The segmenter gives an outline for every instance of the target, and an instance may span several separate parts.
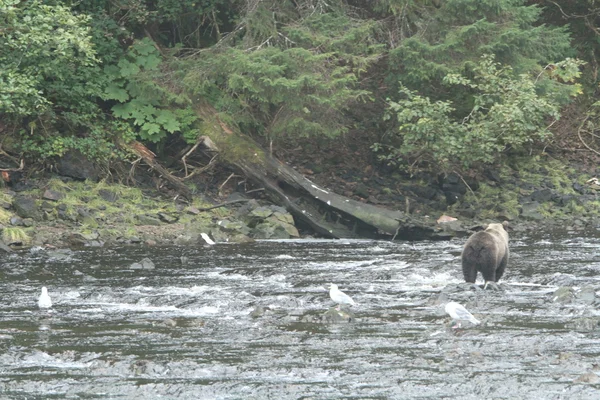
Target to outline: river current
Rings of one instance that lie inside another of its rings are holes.
[[[64,251],[36,249],[4,256],[0,269],[0,399],[520,399],[600,399],[600,313],[596,291],[600,289],[600,235],[572,234],[510,238],[511,258],[499,292],[472,290],[461,284],[460,255],[464,239],[441,242],[395,242],[356,240],[261,241],[251,244],[221,244],[197,247],[129,247]],[[319,321],[332,304],[326,286],[333,282],[355,299],[352,322],[332,324]],[[442,306],[449,300],[461,302],[480,320],[482,324],[454,329]],[[47,286],[54,305],[50,311],[39,310],[36,303],[42,286]],[[154,268],[131,267],[146,257],[154,263]],[[559,287],[568,295],[557,295]]]

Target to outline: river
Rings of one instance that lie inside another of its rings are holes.
[[[461,284],[460,253],[464,239],[441,242],[397,242],[346,240],[263,241],[252,244],[221,244],[203,247],[131,247],[61,251],[39,249],[3,256],[0,311],[0,398],[5,399],[535,399],[600,399],[600,353],[598,300],[595,292],[600,288],[600,234],[572,234],[511,237],[511,259],[502,283],[503,292],[470,290]],[[334,324],[319,322],[323,313],[333,306],[326,288],[331,281],[356,300],[352,322]],[[454,329],[442,306],[449,300],[462,302],[483,324]],[[51,311],[39,310],[36,302],[42,286],[47,286],[54,305]],[[137,269],[130,267],[146,257],[153,261],[154,269]],[[558,287],[574,287],[567,297],[556,297]]]

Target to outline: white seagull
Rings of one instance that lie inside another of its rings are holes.
[[[452,319],[459,321],[457,326],[460,327],[460,321],[465,320],[469,321],[475,325],[480,324],[480,321],[475,318],[465,307],[460,304],[456,302],[448,302],[445,307],[445,312],[449,314]]]
[[[44,309],[51,308],[52,306],[52,302],[47,289],[46,287],[42,287],[42,291],[40,296],[38,300],[38,304],[39,308]]]
[[[331,285],[330,283],[330,291],[329,293],[332,300],[336,303],[338,303],[337,310],[339,311],[342,304],[354,305],[356,304],[352,298],[338,289],[338,286],[332,283]]]

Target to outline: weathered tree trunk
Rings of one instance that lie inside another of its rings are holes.
[[[241,170],[246,177],[263,187],[274,202],[283,206],[299,221],[309,226],[317,233],[327,237],[340,238],[375,237],[385,235],[402,239],[420,239],[435,236],[437,230],[435,225],[418,221],[400,211],[390,210],[359,202],[337,194],[317,185],[290,167],[272,157],[257,144],[244,135],[235,131],[220,120],[216,111],[208,105],[203,105],[197,109],[205,124],[204,131],[209,133],[210,137],[204,136],[199,139],[209,149],[220,152],[226,161]]]

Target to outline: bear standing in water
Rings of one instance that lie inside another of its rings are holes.
[[[474,234],[467,240],[462,253],[462,268],[465,281],[471,283],[475,283],[477,272],[480,271],[485,281],[484,289],[491,283],[493,287],[497,288],[496,282],[498,282],[502,276],[508,263],[509,255],[507,226],[508,228],[508,221],[501,223],[495,223],[489,224],[485,230]]]

